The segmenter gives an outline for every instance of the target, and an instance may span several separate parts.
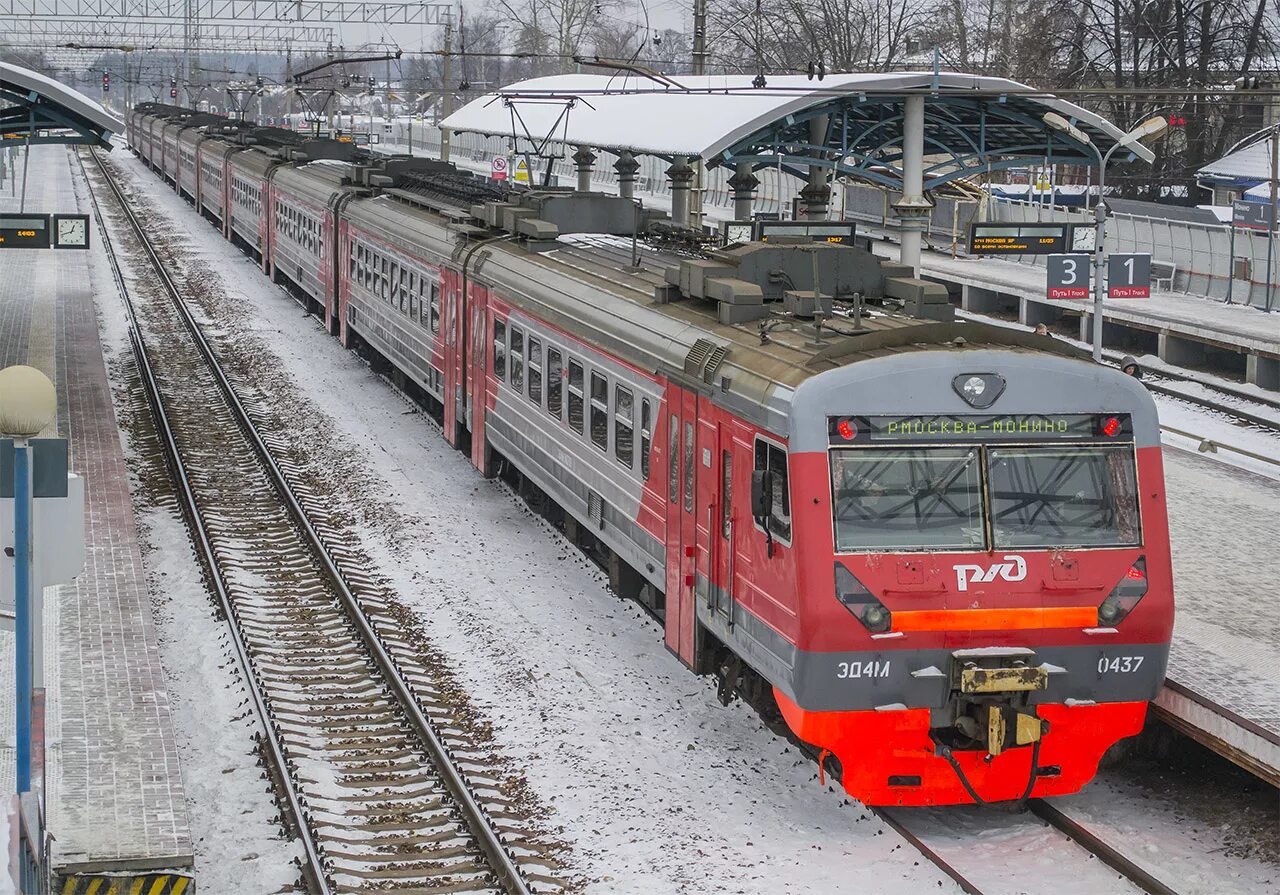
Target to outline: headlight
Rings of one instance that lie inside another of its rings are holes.
[[[1119,623],[1132,611],[1148,591],[1148,583],[1145,557],[1138,557],[1098,609],[1098,622],[1109,626]]]

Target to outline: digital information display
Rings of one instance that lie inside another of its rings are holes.
[[[47,248],[51,247],[50,228],[50,219],[48,215],[41,215],[6,213],[0,213],[0,248]]]
[[[1068,252],[1071,248],[1068,241],[1070,225],[1061,223],[992,224],[974,223],[970,230],[969,253],[990,255],[1011,254],[1059,254]]]
[[[1003,414],[999,415],[923,415],[830,417],[829,422],[829,439],[832,446],[878,443],[949,443],[983,441],[1123,441],[1132,437],[1132,424],[1129,414]]]
[[[773,237],[807,237],[810,241],[853,246],[856,233],[856,224],[852,222],[762,221],[758,223],[758,240],[767,242]]]
[[[751,241],[762,241],[767,242],[776,237],[799,237],[814,242],[851,246],[855,245],[856,233],[856,224],[852,222],[773,221],[757,219],[752,221],[726,221],[721,223],[721,238],[724,245],[739,244]]]

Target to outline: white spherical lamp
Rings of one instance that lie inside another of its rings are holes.
[[[32,367],[18,365],[0,370],[0,435],[17,439],[25,439],[38,435],[55,417],[57,406],[57,398],[54,384],[42,372]]]

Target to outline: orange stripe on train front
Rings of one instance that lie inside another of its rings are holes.
[[[1057,628],[1084,628],[1097,626],[1097,607],[1052,607],[1048,608],[1021,608],[893,611],[892,616],[892,630],[907,632],[971,630],[1019,630]]]

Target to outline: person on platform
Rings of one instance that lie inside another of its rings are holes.
[[[1140,367],[1135,358],[1131,356],[1124,356],[1121,362],[1121,371],[1127,375],[1139,380],[1142,380],[1142,372]]]
[[[1034,335],[1046,336],[1052,338],[1052,334],[1049,331],[1046,324],[1040,323],[1035,326],[1034,331]]]

